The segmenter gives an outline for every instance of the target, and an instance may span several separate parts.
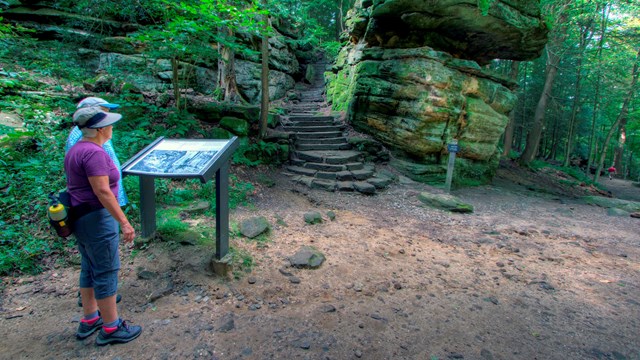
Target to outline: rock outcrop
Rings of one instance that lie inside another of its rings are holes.
[[[101,74],[117,74],[119,79],[127,82],[132,87],[141,91],[167,92],[171,88],[172,70],[171,62],[166,59],[154,59],[146,52],[146,44],[134,40],[129,36],[134,32],[140,30],[144,25],[128,23],[76,14],[52,8],[55,4],[46,1],[40,2],[24,1],[6,6],[2,14],[4,18],[32,30],[31,36],[44,40],[57,40],[72,41],[78,44],[79,51],[87,67]],[[294,87],[295,79],[303,77],[304,71],[295,55],[304,53],[295,40],[301,35],[290,30],[279,21],[279,27],[288,34],[282,34],[276,29],[269,40],[269,63],[270,73],[269,96],[271,100],[281,99]],[[237,86],[241,96],[250,103],[259,103],[260,95],[261,60],[258,51],[248,55],[237,54],[235,66]],[[184,82],[183,86],[202,94],[211,95],[215,92],[218,75],[216,66],[179,62],[179,73]],[[251,48],[260,43],[247,34],[238,34],[239,38]],[[100,29],[100,33],[92,32],[90,24],[98,24],[94,27]],[[98,78],[91,80],[86,86],[91,86]],[[95,91],[108,91],[112,89],[95,89]]]
[[[351,43],[342,50],[331,73],[326,73],[329,83],[327,95],[336,110],[348,110],[348,120],[356,130],[370,134],[389,148],[394,155],[392,164],[413,179],[420,181],[441,181],[446,174],[447,144],[456,138],[460,146],[454,183],[463,177],[486,182],[493,176],[499,160],[497,146],[508,120],[507,115],[513,107],[516,99],[511,89],[516,86],[512,82],[480,66],[493,58],[522,60],[538,56],[546,41],[546,29],[541,20],[538,1],[493,1],[485,17],[481,14],[476,1],[452,1],[366,0],[357,2],[347,21]]]

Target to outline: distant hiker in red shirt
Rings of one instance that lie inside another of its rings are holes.
[[[614,166],[612,165],[609,169],[608,167],[609,179],[612,180],[614,174],[616,174],[616,170]]]

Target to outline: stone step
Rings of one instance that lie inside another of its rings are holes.
[[[344,136],[342,131],[330,131],[328,132],[295,132],[295,138],[298,139],[311,139],[328,138],[332,138]]]
[[[366,180],[372,177],[374,173],[374,170],[367,169],[363,169],[361,170],[354,170],[350,172],[354,180]]]
[[[305,176],[314,177],[318,171],[319,170],[316,170],[299,166],[288,166],[287,169],[290,172],[294,174],[305,175]]]
[[[336,119],[332,116],[317,116],[293,115],[289,115],[289,120],[293,122],[312,121],[327,121],[334,122],[335,120]]]
[[[299,159],[290,159],[290,163],[294,166],[307,167],[309,167],[305,165],[309,164],[307,161]],[[309,168],[311,168],[310,166]]]
[[[331,126],[338,125],[332,120],[314,120],[294,121],[289,120],[291,121],[287,122],[286,123],[287,126]]]
[[[304,151],[327,150],[350,150],[352,147],[352,145],[348,143],[343,144],[296,144],[295,147],[297,150]]]
[[[304,145],[309,144],[343,144],[348,143],[347,139],[344,137],[336,137],[334,138],[318,138],[320,139],[313,138],[309,138],[307,139],[303,138],[296,140],[296,144]]]
[[[323,110],[323,106],[319,106],[316,108],[289,108],[288,113],[290,115],[303,115],[317,116],[319,111],[321,111],[322,108]]]
[[[368,179],[367,178],[367,182],[373,185],[378,189],[383,189],[390,185],[391,184],[393,180],[390,178],[382,176],[375,176],[375,177]]]
[[[318,111],[326,107],[326,104],[318,103],[304,103],[302,104],[295,104],[289,105],[287,108],[291,111],[289,112],[304,111]]]
[[[346,127],[343,125],[317,126],[298,126],[282,125],[287,131],[300,132],[314,133],[321,132],[319,133],[326,132],[334,132],[341,131]]]
[[[360,152],[348,150],[327,150],[325,151],[294,151],[293,154],[298,159],[310,162],[332,164],[346,164],[359,161],[363,155]]]
[[[298,159],[292,162],[292,164],[302,167],[321,171],[334,172],[348,171],[361,170],[365,168],[364,164],[359,162],[344,164],[333,164],[310,162]]]
[[[322,179],[313,178],[301,175],[297,175],[291,179],[295,182],[314,189],[318,189],[328,191],[337,191],[350,192],[357,191],[364,194],[371,195],[375,194],[376,190],[376,187],[366,182],[338,181]]]
[[[301,89],[298,91],[298,95],[317,96],[322,96],[324,93],[324,87],[313,86],[305,89]]]
[[[338,172],[348,170],[348,168],[346,164],[336,164],[338,165],[321,163],[309,162],[304,162],[304,164],[299,166],[301,166],[310,169],[329,172]]]

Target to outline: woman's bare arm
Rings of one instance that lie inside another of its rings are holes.
[[[116,198],[110,189],[108,176],[93,176],[88,177],[90,184],[94,193],[98,198],[100,202],[116,220],[120,224],[123,234],[123,240],[126,244],[132,242],[135,236],[135,231],[131,225],[120,207]]]

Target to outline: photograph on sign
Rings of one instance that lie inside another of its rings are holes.
[[[127,166],[126,171],[155,175],[165,175],[170,174],[181,175],[200,174],[205,170],[215,156],[227,143],[227,141],[195,140],[176,140],[164,139],[142,156],[134,162]]]

